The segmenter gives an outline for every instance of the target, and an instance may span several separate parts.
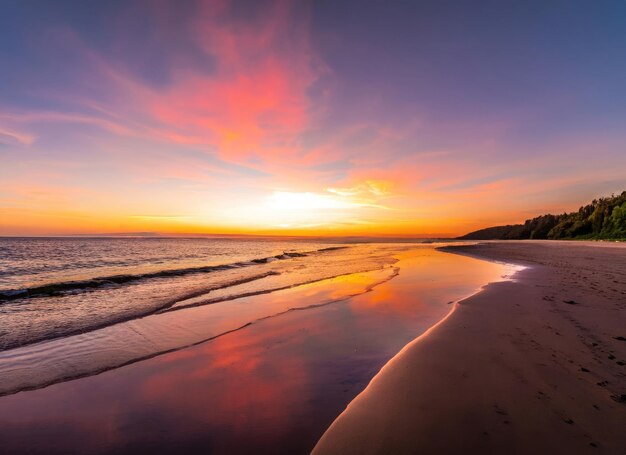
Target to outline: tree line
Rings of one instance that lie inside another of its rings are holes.
[[[620,194],[594,200],[589,204],[581,207],[577,212],[565,213],[558,215],[547,214],[528,220],[523,224],[490,227],[469,233],[458,239],[482,240],[495,239],[518,239],[601,239],[614,240],[626,239],[626,190]]]

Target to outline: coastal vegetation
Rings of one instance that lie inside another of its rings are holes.
[[[593,200],[590,204],[580,207],[579,211],[557,215],[548,214],[527,220],[522,224],[499,226],[491,227],[472,232],[458,238],[460,239],[483,240],[495,239],[510,240],[531,239],[586,239],[609,240],[626,240],[626,190],[620,194]]]

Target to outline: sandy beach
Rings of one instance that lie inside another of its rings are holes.
[[[617,243],[524,241],[520,242],[486,242],[472,246],[453,246],[442,248],[445,252],[528,266],[511,281],[489,284],[479,293],[458,303],[449,316],[406,347],[388,363],[324,434],[314,450],[315,454],[354,453],[534,453],[593,453],[626,454],[626,245]]]

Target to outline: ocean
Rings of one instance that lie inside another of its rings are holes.
[[[13,391],[9,384],[21,388],[20,383],[3,377],[3,364],[12,367],[22,361],[34,366],[49,365],[48,373],[58,371],[55,377],[33,375],[38,381],[28,380],[22,387],[36,387],[54,380],[88,374],[220,335],[219,330],[201,330],[199,335],[188,333],[188,329],[174,330],[170,327],[150,334],[145,333],[148,322],[167,319],[156,318],[146,321],[146,317],[262,294],[352,273],[380,270],[394,263],[389,246],[351,245],[299,241],[293,242],[245,239],[241,240],[201,238],[1,238],[0,243],[0,380],[0,394]],[[7,358],[6,353],[17,348],[74,335],[71,351],[44,348],[34,354],[32,349],[19,350]],[[224,333],[262,317],[273,316],[270,307],[265,312],[251,314],[250,320],[233,316],[233,324],[224,324]],[[105,330],[123,322],[131,334],[120,333],[120,329]],[[120,351],[116,341],[125,338],[125,348]],[[72,361],[72,368],[67,368],[68,356]],[[215,326],[211,320],[203,328]],[[31,375],[32,371],[26,368],[24,375]],[[84,342],[83,350],[75,348]]]
[[[20,238],[0,238],[0,319],[5,330],[0,333],[0,349],[12,348],[48,339],[91,330],[157,312],[190,305],[208,304],[288,287],[344,274],[377,269],[393,261],[389,258],[361,254],[363,249],[335,244],[192,238]]]

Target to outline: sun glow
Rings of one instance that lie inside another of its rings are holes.
[[[275,190],[259,197],[249,199],[239,204],[232,205],[228,210],[228,217],[233,225],[244,225],[251,229],[275,229],[279,231],[290,230],[305,230],[335,227],[349,222],[356,223],[365,215],[378,207],[371,200],[334,194],[330,192],[304,192]]]
[[[350,201],[345,198],[340,197],[309,192],[290,192],[276,191],[266,200],[266,208],[273,211],[280,212],[306,212],[316,210],[351,209],[360,207],[362,205]]]
[[[256,209],[247,213],[254,213],[256,221],[281,229],[287,228],[294,229],[308,229],[336,223],[356,216],[364,204],[351,198],[330,194],[306,192],[274,191],[263,199]]]

